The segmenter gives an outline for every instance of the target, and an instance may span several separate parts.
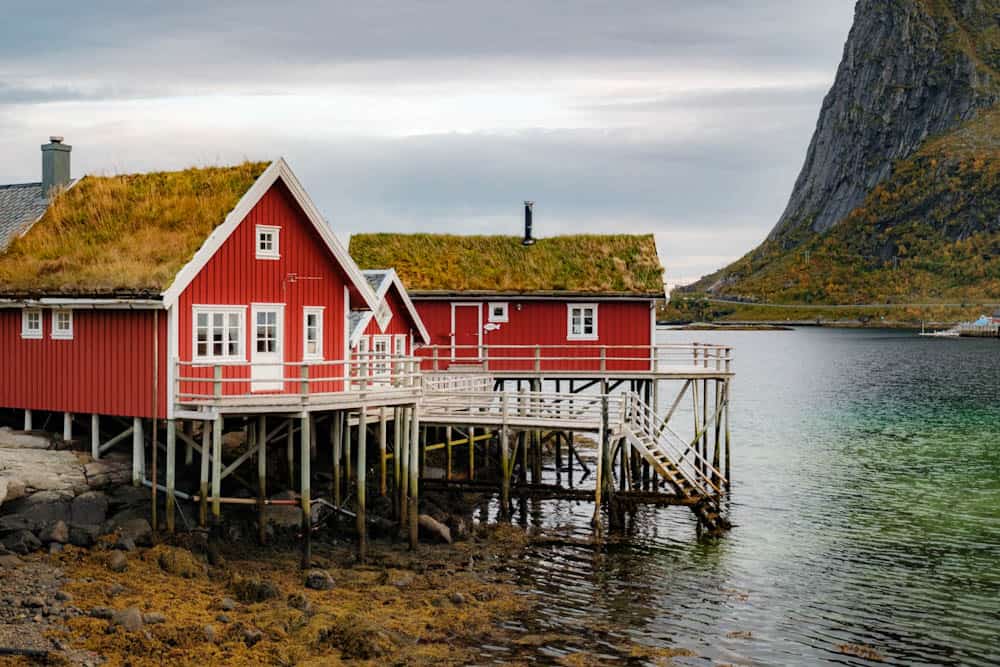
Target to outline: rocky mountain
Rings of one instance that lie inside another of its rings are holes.
[[[812,302],[882,296],[881,290],[863,288],[872,271],[915,269],[904,264],[920,259],[916,254],[959,256],[963,253],[947,247],[979,235],[1000,234],[1000,220],[989,218],[997,196],[995,176],[1000,109],[1000,0],[860,0],[834,84],[824,101],[810,148],[784,214],[762,245],[732,265],[700,281],[693,288],[717,293],[788,301],[802,298]],[[921,283],[942,294],[955,286],[953,276],[943,286],[927,276]],[[919,226],[921,243],[913,243]],[[885,198],[900,198],[890,207]],[[957,178],[964,192],[955,191]],[[980,193],[973,201],[966,195]]]

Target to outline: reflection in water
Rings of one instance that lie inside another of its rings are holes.
[[[521,637],[545,635],[546,641],[485,649],[485,658],[533,657],[545,662],[579,650],[609,661],[643,663],[629,653],[629,645],[690,648],[697,656],[673,658],[677,664],[872,664],[840,650],[843,645],[873,646],[889,665],[988,665],[1000,663],[1000,436],[1000,340],[923,340],[909,333],[807,329],[790,332],[660,332],[661,340],[673,342],[696,340],[733,344],[737,355],[732,420],[734,446],[732,518],[737,527],[723,540],[698,542],[692,515],[686,508],[642,508],[623,534],[598,546],[590,544],[592,505],[583,501],[528,502],[522,520],[556,538],[534,546],[513,566],[523,587],[538,594],[544,605],[514,628]]]

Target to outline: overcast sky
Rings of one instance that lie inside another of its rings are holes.
[[[853,15],[853,0],[651,0],[647,2],[531,1],[353,2],[223,2],[135,0],[127,2],[24,2],[5,10],[0,42],[0,183],[40,180],[40,146],[50,134],[62,134],[73,147],[73,175],[165,169],[285,156],[342,239],[363,230],[520,234],[522,199],[535,199],[537,236],[579,232],[656,232],[669,282],[688,281],[719,267],[759,243],[780,216],[804,156],[824,96],[832,82]]]

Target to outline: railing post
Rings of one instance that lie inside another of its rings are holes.
[[[541,369],[541,352],[540,345],[536,345],[535,348],[534,370],[538,373]]]
[[[601,372],[605,372],[607,369],[606,346],[602,345],[600,349],[600,368]]]
[[[484,346],[483,350],[482,359],[484,370],[489,371],[489,356],[488,347]]]
[[[214,381],[213,386],[213,395],[216,399],[220,399],[222,396],[222,366],[216,364],[213,368],[213,377]]]
[[[437,346],[434,346],[432,350],[433,370],[438,372],[439,368],[439,350]]]
[[[309,396],[309,365],[302,365],[300,369],[300,392],[303,397]]]

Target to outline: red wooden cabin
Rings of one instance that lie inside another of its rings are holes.
[[[407,286],[430,336],[430,345],[417,350],[425,370],[445,370],[459,366],[483,368],[493,373],[542,372],[611,372],[650,371],[654,366],[655,302],[663,297],[662,272],[652,235],[564,236],[534,240],[527,231],[525,237],[380,234],[356,235],[351,239],[351,254],[362,267],[393,265]]]
[[[389,357],[394,356],[399,358],[412,356],[416,345],[426,345],[430,343],[430,337],[406,289],[393,269],[362,271],[374,291],[376,299],[375,310],[355,311],[351,312],[350,345],[359,359],[369,361],[361,367],[364,372],[377,380],[389,372]]]
[[[29,428],[31,410],[140,418],[191,417],[211,408],[261,403],[262,397],[340,394],[353,389],[358,363],[350,363],[349,326],[352,310],[374,311],[378,303],[375,291],[334,235],[285,161],[113,177],[87,177],[70,183],[66,149],[64,178],[33,214],[17,219],[0,201],[0,345],[0,407],[24,409]],[[64,245],[57,258],[49,256],[54,238]],[[422,330],[415,316],[398,322]]]

